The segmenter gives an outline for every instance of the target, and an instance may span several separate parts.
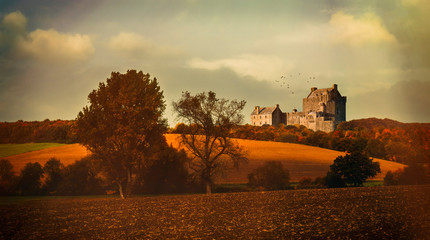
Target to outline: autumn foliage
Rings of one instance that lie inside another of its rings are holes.
[[[48,119],[42,121],[34,121],[28,122],[24,121],[10,122],[0,122],[0,144],[13,143],[45,142],[73,143],[77,142],[76,132],[75,127],[75,121],[63,120],[58,120],[52,121]]]

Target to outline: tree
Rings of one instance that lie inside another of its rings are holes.
[[[343,178],[337,174],[329,170],[324,178],[325,185],[329,188],[339,188],[346,187],[346,186],[345,182]]]
[[[395,171],[395,172],[388,171],[385,177],[384,178],[384,185],[409,185],[426,184],[430,183],[430,177],[427,172],[425,168],[423,166],[416,164],[411,164],[403,169]]]
[[[1,159],[0,162],[0,195],[10,195],[14,193],[16,186],[17,182],[17,178],[14,174],[12,165],[9,161],[5,159]]]
[[[106,83],[100,83],[98,89],[91,92],[88,97],[90,105],[85,107],[78,115],[76,123],[77,127],[77,133],[81,143],[91,151],[93,159],[98,160],[106,176],[113,180],[118,187],[122,199],[130,193],[137,175],[141,174],[146,166],[148,157],[159,149],[161,145],[166,144],[163,134],[166,130],[166,121],[161,117],[165,107],[163,95],[156,78],[150,80],[150,75],[132,70],[128,70],[126,74],[121,74],[113,71]]]
[[[373,160],[366,155],[359,152],[354,152],[344,155],[346,156],[338,156],[330,167],[330,171],[336,175],[341,177],[345,182],[345,183],[352,184],[355,186],[361,186],[367,178],[376,176],[376,174],[381,172],[379,162],[373,162]]]
[[[184,193],[186,189],[189,179],[189,174],[186,166],[187,166],[189,160],[184,150],[179,151],[172,147],[168,147],[159,153],[156,159],[149,168],[147,172],[144,177],[143,184],[144,193],[157,194],[161,194]]]
[[[50,193],[54,193],[57,191],[58,187],[62,180],[63,176],[63,168],[64,168],[63,164],[59,160],[55,158],[50,158],[45,164],[43,168],[46,177],[44,187],[44,191],[49,194]]]
[[[268,190],[279,190],[286,189],[289,185],[289,179],[290,179],[288,170],[284,169],[280,161],[269,161],[264,163],[264,165],[256,169],[248,175],[248,185],[255,187],[262,187]]]
[[[235,166],[239,166],[240,163],[246,160],[245,154],[242,148],[235,142],[231,140],[231,132],[232,128],[241,123],[244,116],[240,113],[243,109],[246,103],[245,101],[229,100],[217,98],[215,93],[211,91],[207,93],[204,92],[193,96],[188,92],[184,92],[181,99],[173,103],[174,109],[179,119],[184,120],[189,126],[188,133],[181,133],[181,143],[189,152],[193,157],[190,167],[199,177],[202,182],[206,187],[206,192],[210,195],[213,182],[215,176],[224,170],[229,160],[231,160]]]
[[[388,171],[385,176],[384,179],[384,186],[398,185],[399,183],[399,179],[400,173],[397,171],[393,173],[390,171]]]
[[[58,187],[57,193],[63,195],[92,195],[105,193],[102,186],[102,180],[97,176],[99,172],[95,168],[93,163],[89,157],[85,157],[64,168],[63,172],[63,176],[61,181]]]
[[[37,162],[35,163],[27,163],[24,168],[25,169],[22,169],[18,185],[18,191],[23,195],[40,195],[41,191],[41,179],[43,175],[43,170],[41,165]]]

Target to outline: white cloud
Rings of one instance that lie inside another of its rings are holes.
[[[0,48],[4,52],[11,53],[17,56],[35,59],[41,61],[57,62],[58,61],[79,61],[86,60],[94,54],[94,48],[91,39],[88,35],[61,33],[53,29],[46,30],[38,29],[29,33],[27,31],[27,19],[21,12],[17,11],[4,16],[0,26]]]
[[[378,17],[372,13],[368,13],[359,18],[357,18],[352,15],[346,14],[340,11],[332,15],[329,23],[331,27],[331,39],[334,43],[338,43],[350,45],[354,46],[366,44],[371,43],[395,43],[396,39],[383,25]]]
[[[173,47],[163,45],[155,42],[141,35],[134,33],[126,32],[122,32],[117,35],[111,38],[109,42],[109,46],[111,50],[118,53],[129,56],[137,58],[144,56],[158,57],[167,56],[177,55],[181,54],[181,51]]]
[[[20,53],[36,58],[34,59],[53,61],[61,60],[72,61],[86,60],[92,56],[95,51],[91,39],[88,35],[59,33],[53,29],[45,30],[37,29],[29,34],[27,38],[19,43],[18,46]]]
[[[290,71],[293,67],[293,63],[288,63],[284,61],[278,57],[274,56],[262,55],[248,54],[244,54],[239,56],[231,58],[221,59],[209,61],[198,58],[192,58],[188,63],[189,67],[210,70],[216,70],[222,68],[228,68],[232,70],[241,77],[248,76],[252,77],[258,80],[266,80],[277,79],[280,75]]]
[[[21,31],[25,31],[27,26],[27,20],[23,14],[19,11],[15,11],[17,12],[8,13],[10,14],[5,15],[2,21],[2,26],[8,29],[9,30]]]

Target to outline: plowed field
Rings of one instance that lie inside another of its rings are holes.
[[[421,186],[373,187],[359,188],[304,190],[246,193],[145,197],[136,197],[123,200],[112,198],[55,199],[27,201],[11,204],[0,204],[0,239],[430,239],[430,185]]]

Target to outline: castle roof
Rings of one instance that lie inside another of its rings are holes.
[[[337,92],[338,95],[340,95],[340,94],[337,89],[337,85],[333,85],[333,87],[331,88],[326,88],[322,89],[312,88],[311,91],[307,97],[307,98],[311,98],[316,97],[323,95],[328,95],[333,92]]]
[[[256,115],[271,114],[275,111],[276,107],[263,107],[261,108],[255,108],[253,112],[252,111],[251,115]]]

